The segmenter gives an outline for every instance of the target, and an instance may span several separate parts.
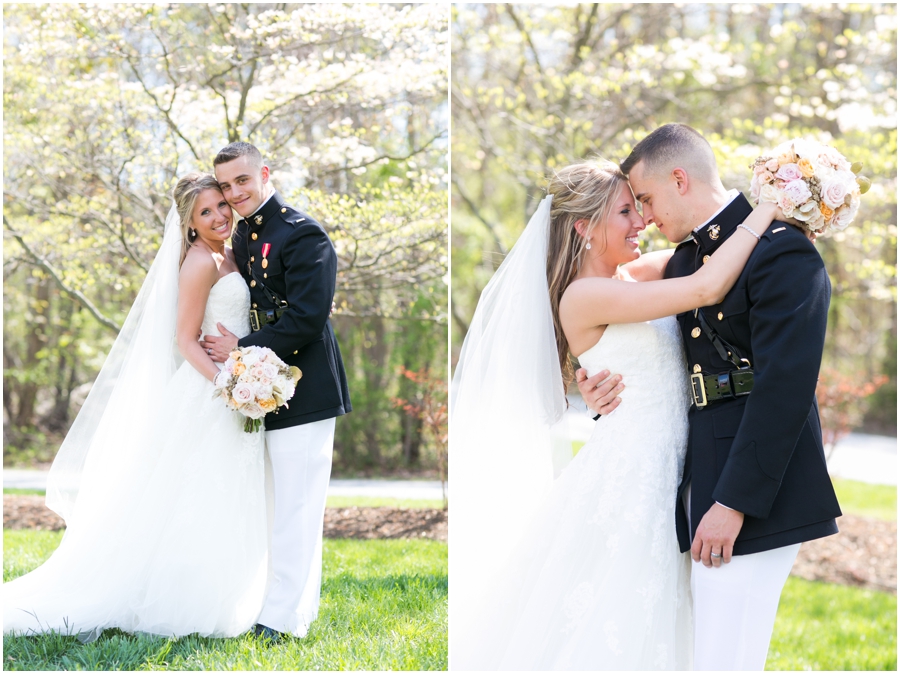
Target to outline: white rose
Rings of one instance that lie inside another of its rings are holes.
[[[836,210],[834,215],[832,218],[832,225],[835,230],[840,231],[844,230],[854,219],[858,211],[860,202],[857,200],[849,205],[850,206],[845,205]]]
[[[255,364],[259,360],[259,356],[258,352],[254,349],[247,354],[242,358],[243,363],[249,368]]]
[[[760,203],[778,203],[779,191],[773,184],[762,185],[760,189],[759,198]]]
[[[278,367],[273,363],[266,363],[263,367],[263,371],[266,377],[270,379],[274,379],[278,374]]]
[[[240,410],[243,415],[253,419],[256,419],[264,417],[266,413],[256,402],[248,402],[241,407]]]
[[[794,210],[792,217],[803,222],[808,222],[816,218],[818,213],[820,212],[816,203],[812,201],[809,201]]]

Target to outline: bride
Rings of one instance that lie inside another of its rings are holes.
[[[123,327],[85,403],[57,455],[48,477],[47,504],[65,519],[67,528],[60,545],[47,562],[32,572],[3,585],[3,632],[24,635],[53,631],[93,640],[106,628],[170,636],[192,634],[222,637],[236,636],[252,627],[262,606],[267,576],[267,531],[263,433],[243,433],[241,418],[213,396],[212,380],[219,369],[197,342],[200,333],[215,334],[218,321],[239,337],[249,333],[249,292],[225,243],[231,236],[233,217],[213,175],[192,173],[178,181],[174,191],[174,204],[168,216],[162,245]]]
[[[771,203],[758,207],[742,226],[750,231],[730,237],[698,272],[685,278],[660,280],[671,250],[640,256],[638,234],[645,228],[624,174],[611,162],[588,162],[563,168],[550,181],[548,191],[516,245],[484,290],[462,349],[453,382],[451,415],[453,508],[451,663],[453,669],[690,669],[692,664],[690,556],[679,552],[674,523],[676,494],[686,452],[688,396],[683,349],[674,314],[716,303],[734,284],[761,234],[780,213]],[[554,444],[572,452],[558,422],[566,407],[565,392],[573,377],[570,352],[591,375],[605,367],[624,376],[623,405],[601,420],[589,440],[554,483],[551,457]]]

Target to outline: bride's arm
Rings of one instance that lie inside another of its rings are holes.
[[[620,266],[619,269],[625,271],[632,278],[637,281],[644,282],[662,279],[667,264],[674,253],[675,249],[672,248],[664,250],[651,252],[643,254],[637,259]]]
[[[731,235],[699,270],[687,277],[637,283],[605,278],[586,278],[575,281],[566,290],[560,302],[560,318],[566,332],[610,324],[639,322],[671,315],[716,303],[732,288],[759,240],[748,231],[737,231]],[[761,236],[780,212],[775,204],[760,204],[743,224]]]
[[[207,301],[212,287],[218,278],[218,274],[215,263],[209,255],[193,254],[189,252],[180,270],[176,335],[179,350],[183,357],[198,371],[212,382],[220,370],[203,349],[198,341]]]

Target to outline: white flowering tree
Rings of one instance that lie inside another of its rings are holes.
[[[389,409],[389,393],[403,392],[396,366],[440,368],[446,328],[446,276],[447,10],[435,5],[232,4],[7,5],[4,9],[4,402],[6,445],[21,453],[43,444],[41,435],[66,429],[81,386],[90,383],[158,248],[175,179],[192,170],[212,170],[212,157],[228,142],[245,139],[261,148],[276,185],[290,202],[309,211],[328,228],[340,256],[335,327],[350,359],[380,372],[377,382],[355,381],[354,392],[364,410],[370,397],[376,409]],[[380,450],[411,442],[399,411],[390,433],[376,427]],[[378,323],[379,344],[353,334],[370,330]],[[414,349],[403,340],[412,332],[418,336]]]
[[[453,139],[452,144],[452,341],[457,354],[480,291],[537,206],[549,172],[564,164],[600,155],[621,162],[636,142],[658,125],[683,121],[702,131],[714,148],[725,185],[749,192],[752,162],[758,155],[795,136],[809,137],[831,144],[853,161],[861,161],[872,185],[851,228],[818,243],[832,277],[833,290],[826,363],[871,378],[884,371],[893,377],[882,406],[889,417],[896,406],[896,5],[821,4],[591,4],[555,6],[546,4],[454,5],[451,21]],[[670,245],[652,227],[647,233],[649,249]]]

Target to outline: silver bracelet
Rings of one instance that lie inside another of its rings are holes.
[[[760,240],[760,235],[742,223],[737,225],[738,228],[742,228],[749,232],[750,233],[758,240]]]

